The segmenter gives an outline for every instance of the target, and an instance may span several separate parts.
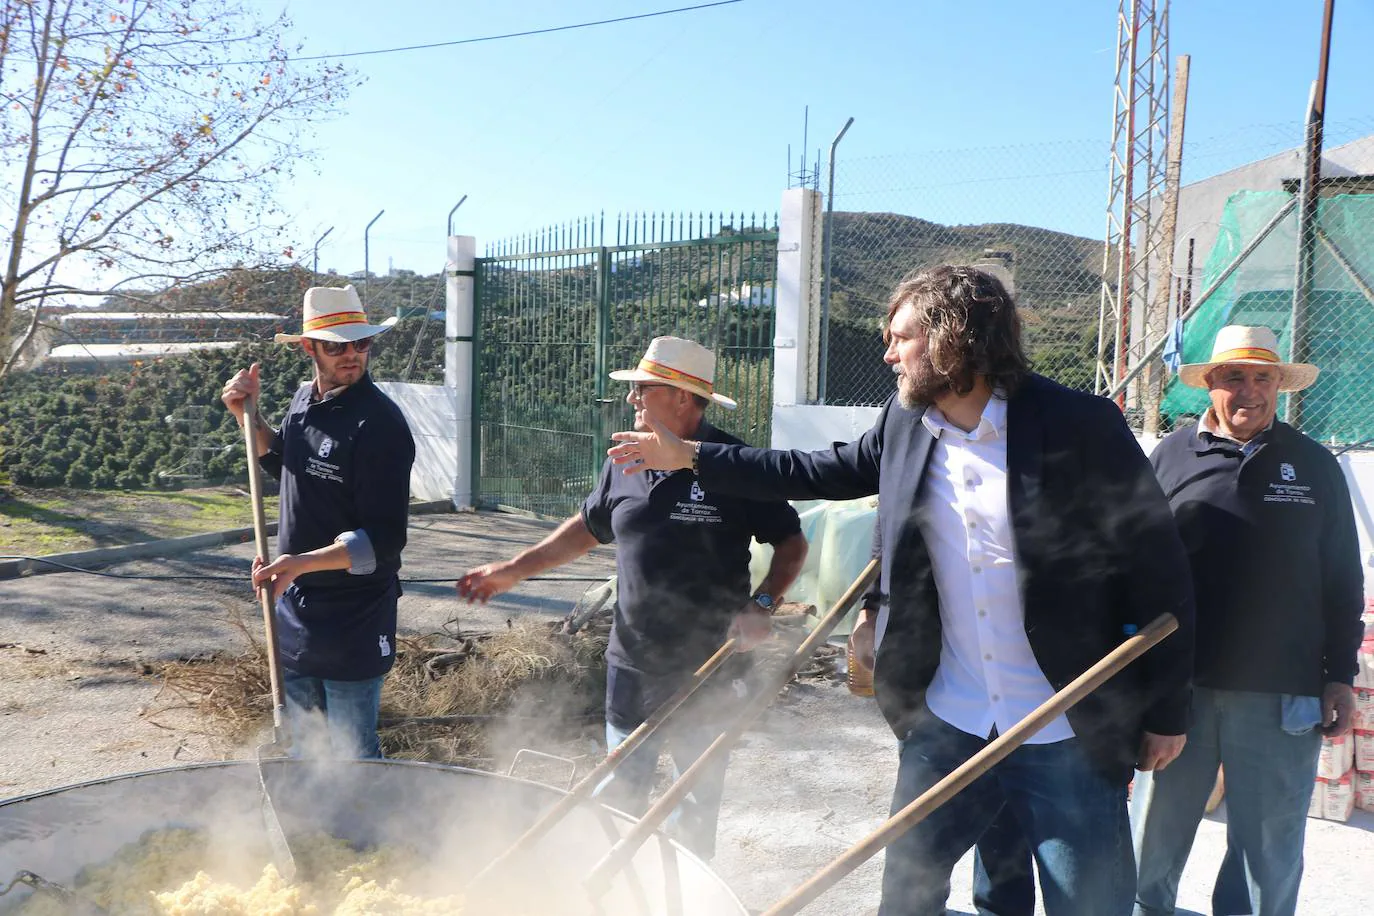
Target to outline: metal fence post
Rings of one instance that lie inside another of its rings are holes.
[[[828,168],[829,173],[823,241],[823,254],[824,270],[821,303],[821,316],[819,365],[818,400],[823,406],[826,402],[829,336],[829,313],[831,278],[831,260],[833,225],[834,176],[837,146],[855,119],[850,117],[833,140],[830,148]]]
[[[366,225],[364,235],[365,254],[364,258],[365,262],[363,282],[362,304],[366,307],[367,301],[368,284],[370,275],[370,241],[369,237],[371,228],[381,217],[386,211],[382,210]]]
[[[477,329],[475,284],[478,263],[475,257],[475,238],[471,236],[449,236],[448,241],[448,266],[446,280],[445,343],[445,387],[449,390],[455,424],[455,457],[452,501],[455,509],[475,508],[478,487],[480,450],[478,444],[480,433],[477,385],[480,355],[476,345]]]

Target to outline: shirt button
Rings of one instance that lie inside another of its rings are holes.
[[[974,565],[971,571],[976,574],[981,573],[981,566]]]
[[[996,694],[993,694],[991,698],[994,702],[999,701],[1000,701],[1000,696]]]
[[[993,656],[989,653],[985,653],[984,658],[986,660],[991,661]]]
[[[975,530],[977,527],[977,522],[973,520],[969,520],[967,523],[968,528],[971,530]]]
[[[978,616],[982,618],[987,617],[987,611],[984,609],[978,609]]]

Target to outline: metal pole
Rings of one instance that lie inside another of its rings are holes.
[[[327,230],[315,242],[313,248],[314,252],[313,265],[312,269],[314,274],[318,275],[318,252],[320,245],[327,237],[333,231],[334,227],[332,226]]]
[[[1306,127],[1304,173],[1300,191],[1298,249],[1290,328],[1290,362],[1307,362],[1309,348],[1307,321],[1315,273],[1316,227],[1322,155],[1325,99],[1333,16],[1334,0],[1325,0],[1317,79],[1313,86]],[[1300,392],[1289,393],[1285,415],[1286,422],[1300,429],[1303,398]]]
[[[448,215],[447,227],[449,236],[453,236],[453,216],[466,200],[468,195],[464,194],[462,198],[458,202],[450,211]]]
[[[829,315],[831,280],[832,229],[835,161],[837,146],[855,119],[850,117],[830,145],[828,168],[828,189],[826,199],[826,218],[823,231],[823,280],[821,300],[818,383],[818,400],[823,406],[826,402],[828,363]]]
[[[371,227],[381,218],[385,211],[381,210],[366,226],[364,235],[365,249],[365,265],[364,270],[362,303],[366,307],[368,284],[370,273],[370,244],[369,235]]]
[[[1175,243],[1190,61],[1190,55],[1180,55],[1177,61],[1167,153],[1165,190],[1162,207],[1155,301],[1147,306],[1145,326],[1147,337],[1156,322],[1161,335],[1167,336],[1169,328],[1168,316]],[[1152,436],[1158,433],[1165,370],[1162,364],[1151,360],[1146,370],[1144,431]]]
[[[1209,286],[1199,296],[1177,320],[1185,322],[1195,314],[1249,256],[1292,211],[1296,206],[1296,201],[1290,199],[1281,208]],[[1111,389],[1103,396],[1114,399],[1122,393],[1151,360],[1159,356],[1168,341],[1167,334],[1150,347],[1137,364]]]

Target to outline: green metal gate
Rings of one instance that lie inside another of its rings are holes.
[[[776,216],[664,215],[617,217],[612,241],[603,217],[584,220],[491,246],[475,265],[475,503],[558,517],[572,514],[593,485],[612,431],[630,428],[627,386],[608,379],[610,370],[635,366],[652,336],[673,335],[695,339],[717,354],[716,389],[740,402],[739,411],[708,410],[709,421],[755,445],[770,442],[777,226]]]

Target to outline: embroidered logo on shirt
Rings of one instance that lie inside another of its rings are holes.
[[[379,643],[380,655],[384,658],[390,656],[392,652],[390,644],[387,635],[383,634],[379,634]]]
[[[320,458],[327,458],[330,454],[334,446],[333,440],[328,437],[324,437],[320,444],[317,453]]]
[[[695,502],[700,502],[704,501],[706,495],[704,490],[700,486],[699,482],[694,481],[691,486],[689,493],[689,498]]]
[[[1285,462],[1280,464],[1279,468],[1281,478],[1285,481],[1291,482],[1296,479],[1296,472],[1294,466],[1290,463]]]

